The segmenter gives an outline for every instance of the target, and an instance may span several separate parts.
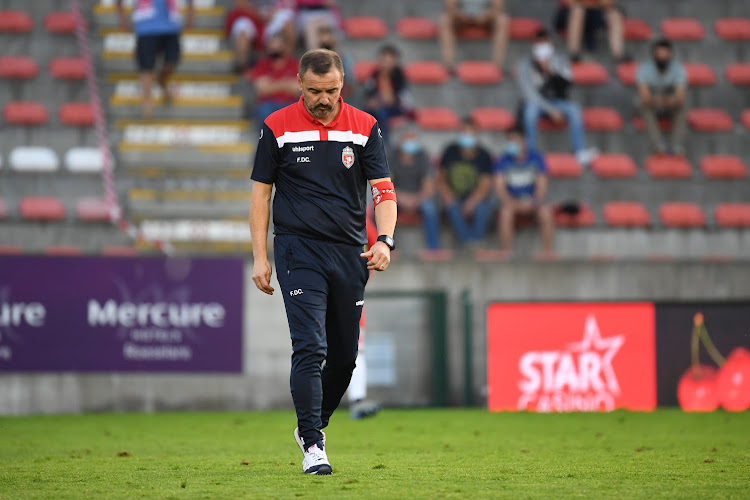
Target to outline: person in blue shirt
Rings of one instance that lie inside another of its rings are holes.
[[[536,217],[541,229],[544,252],[552,252],[554,232],[554,220],[552,208],[545,201],[548,186],[547,167],[544,157],[538,150],[528,148],[522,127],[514,127],[507,134],[507,142],[503,153],[494,165],[495,183],[497,194],[502,203],[499,220],[499,227],[502,249],[508,251],[512,248],[516,218],[518,216],[529,216]]]

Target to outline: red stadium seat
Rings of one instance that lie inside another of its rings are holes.
[[[501,81],[503,76],[501,70],[493,63],[486,61],[466,61],[458,64],[456,71],[457,77],[463,82],[467,84],[484,85],[488,85],[495,84]]]
[[[44,251],[44,255],[59,256],[75,256],[82,255],[82,250],[79,246],[71,245],[49,245]]]
[[[0,77],[8,79],[30,79],[36,77],[38,73],[38,67],[35,61],[29,57],[21,56],[6,56],[4,57],[0,57]]]
[[[618,64],[616,71],[618,79],[624,84],[631,86],[635,85],[636,81],[636,76],[638,65],[638,63],[634,62],[626,62]]]
[[[460,125],[460,120],[457,114],[451,108],[433,107],[431,108],[422,108],[416,111],[416,121],[419,127],[429,130],[456,130]]]
[[[699,41],[703,39],[706,31],[704,27],[698,20],[690,18],[675,18],[664,19],[661,23],[661,33],[667,38],[674,41]]]
[[[102,222],[110,220],[110,215],[109,206],[105,200],[96,198],[81,198],[76,205],[76,214],[77,218],[83,221],[89,221]]]
[[[545,157],[550,177],[565,178],[581,177],[583,171],[582,167],[576,159],[574,155],[565,153],[547,153]]]
[[[631,18],[625,19],[624,28],[624,35],[626,40],[631,41],[647,41],[651,39],[652,33],[651,28],[647,22],[641,19]]]
[[[13,33],[27,33],[32,31],[34,23],[32,19],[28,13],[21,11],[9,11],[0,11],[0,32]]]
[[[725,75],[728,81],[735,85],[750,85],[750,63],[736,63],[730,64],[725,68]]]
[[[22,218],[27,220],[44,221],[55,221],[65,219],[65,207],[59,199],[54,197],[24,197],[19,204],[19,212]]]
[[[49,117],[46,108],[40,103],[24,101],[14,101],[6,104],[3,110],[3,117],[7,123],[18,125],[40,125],[46,123]]]
[[[412,83],[417,84],[442,84],[448,80],[449,74],[444,65],[438,62],[428,61],[416,61],[405,65],[404,70],[407,80]]]
[[[44,25],[48,32],[56,34],[74,34],[76,30],[76,19],[72,12],[51,12],[45,16]]]
[[[738,18],[722,18],[715,21],[714,26],[716,32],[719,37],[725,40],[732,41],[741,41],[750,40],[750,19]]]
[[[646,159],[645,166],[646,170],[652,177],[657,178],[673,179],[682,178],[688,178],[692,176],[692,167],[686,158],[682,156],[670,155],[651,155]]]
[[[54,59],[50,62],[49,69],[50,72],[54,78],[62,80],[82,80],[86,78],[86,61],[82,58],[59,57]]]
[[[457,38],[465,40],[480,40],[488,38],[490,35],[490,31],[486,29],[480,27],[476,27],[472,26],[472,27],[463,28],[457,32]]]
[[[480,130],[499,131],[505,131],[511,128],[515,124],[515,119],[512,113],[507,110],[502,108],[484,107],[474,109],[471,113],[472,120]]]
[[[669,118],[663,117],[658,120],[659,126],[661,130],[666,132],[671,131],[672,127],[672,122]],[[640,116],[635,116],[632,121],[633,125],[637,130],[641,131],[645,130],[645,123]]]
[[[8,215],[8,210],[7,206],[4,201],[0,198],[0,219],[5,219]]]
[[[604,66],[595,62],[578,62],[572,64],[573,82],[578,85],[601,85],[607,83],[609,76]]]
[[[645,206],[638,202],[624,201],[613,201],[605,204],[603,211],[604,218],[607,225],[614,227],[648,227],[651,223],[651,218]]]
[[[745,228],[750,228],[750,203],[722,203],[715,206],[714,217],[718,225],[722,227]]]
[[[684,65],[688,79],[689,86],[711,86],[717,83],[717,79],[716,74],[709,65],[701,63],[685,63]]]
[[[742,123],[745,128],[750,129],[750,109],[749,109],[742,111],[741,119]]]
[[[694,203],[686,202],[666,202],[661,205],[659,209],[659,218],[662,224],[668,227],[688,228],[705,226],[706,222],[706,216],[700,206]]]
[[[380,39],[386,37],[388,33],[388,28],[385,22],[381,18],[372,16],[357,16],[348,18],[344,22],[344,31],[349,38],[358,39]]]
[[[92,126],[94,123],[94,111],[93,106],[89,103],[64,103],[59,110],[59,118],[61,122],[67,125],[78,126]]]
[[[354,69],[355,75],[356,80],[360,83],[364,82],[372,76],[374,72],[377,67],[377,61],[359,61],[355,63]]]
[[[594,213],[588,205],[584,203],[581,203],[579,212],[575,215],[568,214],[559,210],[555,209],[555,220],[557,226],[564,227],[586,227],[594,225],[596,221]]]
[[[397,24],[396,29],[399,35],[404,38],[410,39],[427,40],[431,40],[437,37],[438,28],[436,23],[432,19],[421,17],[404,17],[399,20]]]
[[[731,155],[709,155],[702,158],[700,165],[700,169],[707,178],[714,179],[743,179],[747,177],[747,168],[740,157]]]
[[[731,131],[734,125],[732,119],[726,111],[720,109],[706,108],[700,108],[698,109],[691,109],[688,113],[688,123],[694,130],[702,132],[724,132]]]
[[[129,246],[104,246],[101,251],[101,255],[105,256],[116,257],[125,257],[138,256],[139,252],[137,248]]]
[[[606,178],[628,178],[635,177],[637,173],[637,167],[634,161],[626,154],[601,154],[594,159],[591,165],[592,171],[598,176]]]
[[[0,244],[0,255],[19,255],[25,253],[22,247],[16,245],[12,245]]]
[[[520,17],[512,17],[510,20],[509,34],[511,39],[518,40],[532,40],[538,31],[543,28],[543,24],[538,20],[534,18]]]
[[[583,120],[586,129],[590,131],[608,132],[621,130],[623,126],[623,120],[618,111],[614,108],[596,107],[584,108],[583,115]]]

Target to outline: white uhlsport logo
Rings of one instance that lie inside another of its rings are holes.
[[[347,145],[342,151],[342,163],[347,169],[351,167],[354,163],[354,152],[352,148]]]

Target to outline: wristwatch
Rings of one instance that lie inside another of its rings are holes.
[[[378,242],[383,242],[388,246],[391,251],[395,249],[395,245],[394,241],[392,237],[387,235],[380,235],[376,238]]]

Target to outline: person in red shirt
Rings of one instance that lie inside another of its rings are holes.
[[[235,5],[233,9],[229,11],[225,19],[225,25],[224,29],[226,37],[230,39],[232,44],[235,58],[235,70],[240,73],[248,64],[253,47],[262,39],[263,28],[263,24],[259,14],[253,7],[248,0],[235,0]]]
[[[288,50],[289,45],[282,35],[276,35],[268,39],[265,56],[250,70],[246,74],[249,80],[253,83],[256,95],[255,110],[255,116],[259,124],[263,123],[270,114],[291,104],[298,100],[299,92],[297,81],[297,75],[299,62]]]

